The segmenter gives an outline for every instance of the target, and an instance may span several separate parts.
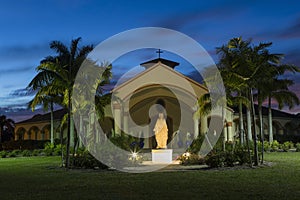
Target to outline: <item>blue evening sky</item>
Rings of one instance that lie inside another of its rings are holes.
[[[231,38],[241,36],[245,39],[252,38],[254,43],[263,42],[273,42],[272,52],[282,53],[286,55],[284,62],[300,66],[300,14],[299,10],[300,2],[295,0],[277,1],[253,1],[219,0],[205,1],[197,0],[181,1],[177,0],[167,1],[154,0],[150,1],[135,0],[121,1],[112,0],[108,1],[84,0],[28,0],[24,1],[14,0],[1,0],[0,6],[0,113],[11,117],[17,121],[23,119],[31,112],[26,109],[26,103],[33,97],[25,92],[25,88],[36,73],[35,69],[41,59],[54,53],[49,48],[49,43],[54,40],[59,40],[66,44],[78,37],[82,37],[81,45],[92,44],[96,45],[114,34],[134,28],[143,27],[161,27],[173,29],[188,35],[197,41],[209,52],[216,62],[215,48],[224,44]],[[140,64],[124,60],[124,66],[115,65],[114,73],[118,75],[125,73],[128,67]],[[154,50],[148,51],[137,55],[136,62],[142,62],[157,56]],[[300,95],[300,75],[294,75],[290,77],[297,83],[291,89]],[[191,75],[187,65],[183,63],[177,68],[180,72]],[[170,60],[173,56],[166,53],[161,56]],[[300,108],[296,107],[289,112],[295,113],[300,112]]]

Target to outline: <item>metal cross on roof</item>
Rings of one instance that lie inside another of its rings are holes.
[[[159,49],[155,52],[158,53],[158,57],[160,58],[160,54],[164,52],[160,50],[162,49]]]

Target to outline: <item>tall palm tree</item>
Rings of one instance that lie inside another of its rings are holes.
[[[247,54],[246,54],[249,50],[250,40],[245,41],[241,37],[237,38],[233,38],[226,44],[216,48],[217,55],[220,55],[220,60],[218,66],[222,76],[226,90],[226,97],[227,95],[229,105],[234,106],[239,106],[239,118],[240,122],[239,123],[240,143],[244,145],[244,133],[245,133],[243,125],[243,116],[242,109],[244,104],[248,109],[249,101],[244,91],[246,90],[247,86],[246,81],[244,77],[245,69],[247,66],[245,62]]]
[[[298,97],[297,96],[294,92],[290,91],[288,87],[294,84],[292,80],[285,79],[285,80],[274,79],[272,82],[274,83],[268,92],[267,98],[268,100],[268,109],[269,137],[269,143],[273,142],[273,138],[272,117],[272,99],[276,101],[278,105],[278,109],[282,109],[284,106],[288,106],[289,109],[292,109],[295,105],[299,105],[300,102]]]
[[[77,75],[77,80],[73,87],[73,93],[76,95],[72,102],[73,102],[73,111],[80,114],[74,118],[74,122],[78,124],[82,124],[84,115],[88,115],[92,112],[96,114],[98,119],[101,120],[105,115],[104,111],[104,107],[111,102],[111,94],[106,92],[102,87],[110,83],[110,79],[112,75],[111,70],[112,66],[108,63],[104,63],[98,64],[96,62],[89,59],[86,59],[84,64],[85,68],[84,69],[84,74],[81,70]],[[77,147],[81,144],[78,135],[75,139],[74,152],[76,151]],[[90,101],[91,99],[95,99],[95,109]],[[80,133],[83,131],[82,128],[79,128],[78,133]],[[88,80],[94,80],[91,84]],[[88,143],[92,143],[90,140]],[[91,139],[95,139],[94,137]]]
[[[264,91],[266,91],[265,84],[269,82],[269,80],[272,80],[276,74],[276,70],[274,64],[272,63],[277,63],[281,55],[282,54],[270,54],[267,48],[268,48],[273,44],[271,43],[260,43],[259,45],[255,46],[253,46],[251,53],[251,61],[255,66],[255,73],[253,76],[252,82],[253,86],[257,92],[252,97],[256,97],[258,105],[259,130],[261,142],[262,144],[262,151],[261,153],[262,157],[261,161],[263,164],[264,156],[264,140],[263,125],[262,108],[262,104],[265,98]],[[255,111],[253,107],[253,127],[255,130],[256,126],[256,122],[254,117],[255,115]]]
[[[289,91],[288,87],[294,84],[292,80],[280,78],[283,74],[287,72],[294,73],[299,72],[299,69],[293,65],[283,64],[280,63],[284,55],[282,54],[278,54],[270,53],[268,49],[273,43],[261,43],[252,50],[254,51],[257,65],[261,66],[256,76],[256,81],[257,97],[259,112],[259,121],[262,144],[264,137],[263,133],[262,110],[261,112],[263,100],[268,100],[268,109],[269,115],[268,119],[269,123],[269,142],[273,142],[272,119],[271,100],[272,98],[278,102],[278,108],[281,109],[285,104],[292,108],[295,104],[299,104],[299,100],[293,92]]]
[[[261,74],[262,66],[259,62],[261,58],[258,56],[261,52],[268,44],[261,44],[257,46],[251,46],[251,40],[244,41],[241,37],[238,38],[234,38],[229,41],[227,45],[217,48],[217,53],[221,55],[220,64],[220,68],[223,72],[224,81],[228,89],[230,94],[234,93],[234,96],[241,96],[242,93],[248,100],[248,107],[246,103],[247,125],[247,131],[248,135],[246,138],[248,149],[249,151],[249,141],[247,141],[251,139],[251,135],[254,139],[254,144],[255,166],[258,162],[257,133],[255,123],[255,114],[253,98],[253,91],[256,87],[257,82],[256,81]],[[242,104],[241,99],[239,103],[240,129],[240,138],[242,144],[243,142],[243,133],[242,108]],[[252,111],[252,119],[251,121],[250,114]],[[251,103],[251,107],[249,107],[249,102]]]
[[[31,108],[33,112],[38,105],[43,105],[44,112],[50,110],[50,124],[51,128],[50,135],[51,144],[54,144],[54,120],[53,116],[54,108],[54,104],[61,104],[62,100],[63,99],[59,96],[56,96],[52,94],[41,94],[40,91],[38,91],[34,98],[28,103],[28,107]],[[39,86],[35,85],[35,81],[34,79],[39,77],[36,76],[27,87],[28,90],[37,90],[43,86]]]
[[[86,58],[88,54],[92,51],[93,47],[94,46],[90,45],[84,46],[80,48],[78,44],[82,38],[78,38],[71,41],[71,44],[69,48],[60,41],[54,41],[50,43],[50,48],[55,51],[57,55],[53,56],[49,56],[41,62],[41,64],[37,67],[38,75],[33,80],[36,84],[36,85],[40,86],[36,95],[36,96],[40,97],[53,96],[58,96],[62,100],[59,104],[68,110],[68,120],[67,143],[66,161],[65,164],[66,168],[68,168],[70,163],[69,160],[71,138],[72,132],[71,134],[72,126],[71,128],[72,115],[71,111],[72,109],[71,97],[72,93],[72,89],[76,75],[82,63]]]
[[[200,117],[204,117],[204,118],[208,115],[212,113],[213,114],[212,118],[215,118],[217,123],[221,128],[222,133],[223,149],[225,152],[225,134],[222,127],[224,127],[225,117],[225,113],[227,105],[226,96],[226,92],[225,92],[223,87],[220,87],[220,84],[224,84],[223,83],[219,81],[220,77],[220,74],[216,73],[214,69],[208,68],[206,68],[204,72],[205,78],[204,80],[205,84],[209,84],[210,85],[210,89],[209,93],[204,94],[198,98],[197,105],[197,109],[195,113],[194,117],[198,118]],[[205,134],[208,144],[213,145],[217,141],[210,142],[206,134]]]

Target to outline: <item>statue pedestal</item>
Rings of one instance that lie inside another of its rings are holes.
[[[172,156],[173,150],[171,149],[152,149],[152,161],[153,163],[170,164],[172,163]]]

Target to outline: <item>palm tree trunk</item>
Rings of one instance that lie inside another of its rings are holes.
[[[249,139],[250,138],[246,137],[246,142],[247,150],[249,158],[249,165],[252,169],[252,160],[250,148],[250,146],[249,142],[250,144]]]
[[[263,123],[262,108],[262,104],[261,100],[258,100],[258,104],[259,120],[259,124],[260,132],[261,142],[262,148],[261,153],[262,157],[261,162],[263,165],[264,155],[264,142]]]
[[[61,151],[61,166],[63,167],[65,163],[64,162],[64,151],[63,136],[63,127],[61,124],[60,129],[60,137]]]
[[[54,144],[54,126],[53,111],[53,103],[51,100],[50,107],[51,123],[51,144]]]
[[[3,143],[2,142],[2,132],[3,128],[1,124],[0,127],[0,145]],[[0,150],[2,150],[2,146],[1,145],[0,148]],[[1,123],[1,122],[0,121],[0,123]]]
[[[257,166],[259,162],[258,154],[257,137],[256,127],[255,120],[255,111],[253,97],[252,88],[250,88],[250,96],[251,100],[252,114],[252,122],[253,132],[254,134],[253,133],[254,140],[253,138],[254,142],[254,165]]]
[[[68,96],[68,121],[67,125],[68,123],[67,137],[66,154],[66,169],[68,169],[70,165],[70,151],[71,129],[71,91],[69,87]]]
[[[271,102],[271,98],[269,95],[268,102],[268,120],[269,136],[269,143],[272,143],[273,141],[273,134],[272,119],[272,115]]]
[[[252,141],[252,135],[251,122],[252,124],[251,119],[251,113],[249,108],[247,108],[246,111],[247,128],[247,137],[249,141]]]
[[[239,120],[240,128],[239,126],[240,130],[240,142],[242,146],[244,143],[244,131],[243,118],[242,103],[240,100],[239,105]]]
[[[225,110],[223,106],[222,107],[222,119],[223,127],[223,131],[221,132],[223,132],[222,136],[223,134],[223,138],[222,147],[224,153],[226,149],[226,144],[225,133],[224,128],[225,114]],[[225,127],[227,127],[226,125]]]

